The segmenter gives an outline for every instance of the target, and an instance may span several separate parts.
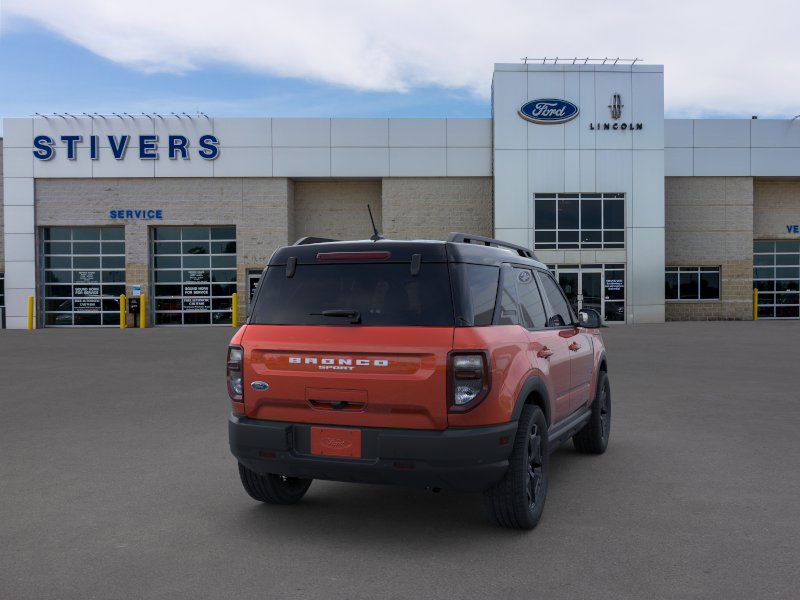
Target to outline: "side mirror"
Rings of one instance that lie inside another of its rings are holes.
[[[587,328],[599,328],[603,326],[602,322],[602,318],[600,314],[597,310],[590,308],[581,309],[578,314],[579,326]]]

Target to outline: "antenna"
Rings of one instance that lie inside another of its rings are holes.
[[[380,233],[377,228],[375,224],[369,203],[367,206],[369,214],[374,233],[370,238],[373,241],[377,241],[385,239]]]

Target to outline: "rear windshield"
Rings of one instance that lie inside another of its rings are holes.
[[[410,263],[354,264],[297,265],[293,277],[286,277],[286,266],[270,266],[260,287],[250,320],[250,324],[279,325],[349,325],[350,318],[320,315],[324,311],[358,311],[363,326],[454,326],[453,307],[447,265],[443,263],[423,263],[417,275],[411,275]]]

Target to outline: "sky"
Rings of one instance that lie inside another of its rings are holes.
[[[205,113],[211,116],[489,117],[493,62],[519,62],[521,57],[638,57],[650,64],[665,64],[665,110],[668,117],[792,117],[800,112],[800,17],[796,0],[762,0],[757,3],[734,0],[657,1],[639,0],[548,2],[445,0],[364,1],[358,0],[271,2],[254,0],[2,0],[0,28],[0,116],[27,116],[37,113]]]

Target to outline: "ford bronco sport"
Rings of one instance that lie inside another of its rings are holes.
[[[500,526],[527,529],[535,527],[541,516],[548,487],[549,453],[571,438],[578,452],[601,455],[607,447],[610,429],[610,390],[599,314],[591,309],[575,314],[549,270],[526,248],[479,236],[452,233],[446,241],[335,241],[309,237],[275,251],[261,277],[248,321],[233,337],[227,356],[227,385],[232,404],[228,435],[245,491],[256,500],[277,505],[300,501],[314,478],[353,482],[391,483],[468,492],[483,492],[489,514]]]

